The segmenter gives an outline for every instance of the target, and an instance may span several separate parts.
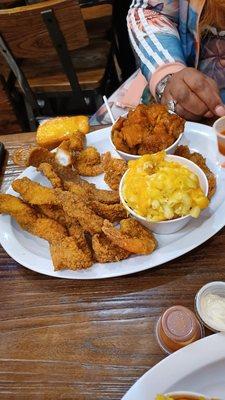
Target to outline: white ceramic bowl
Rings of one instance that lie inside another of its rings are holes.
[[[114,144],[112,138],[112,131],[110,135],[110,140],[111,144],[115,150],[120,156],[122,158],[127,161],[133,160],[137,159],[141,157],[141,155],[134,155],[118,150]],[[178,138],[172,145],[165,149],[165,152],[168,154],[174,154],[174,153],[176,150],[183,135],[183,131],[179,136]],[[121,116],[121,117],[125,117],[127,114],[126,112],[126,114]]]
[[[210,400],[209,398],[202,394],[197,393],[188,391],[179,391],[175,392],[171,392],[166,394],[166,396],[170,396],[173,397],[178,400],[183,397],[191,400],[191,399],[195,400],[200,398],[206,400]]]
[[[128,212],[130,214],[141,223],[150,230],[155,233],[162,234],[169,234],[177,232],[181,229],[193,218],[189,215],[182,217],[170,220],[155,222],[157,221],[148,221],[146,218],[139,215],[133,210],[129,207],[123,196],[123,192],[122,190],[124,182],[125,177],[128,171],[123,175],[123,176],[120,182],[119,191],[120,199],[122,203]],[[182,157],[174,155],[168,155],[164,158],[168,161],[173,161],[185,166],[194,173],[198,176],[199,180],[200,186],[204,194],[207,195],[208,193],[208,181],[204,172],[195,164],[191,161]]]

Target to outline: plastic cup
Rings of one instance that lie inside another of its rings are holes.
[[[213,128],[217,136],[218,146],[219,151],[224,157],[225,155],[225,116],[216,120],[214,124],[213,123]]]

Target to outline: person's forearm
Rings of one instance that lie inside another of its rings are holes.
[[[177,72],[186,66],[179,35],[176,25],[177,21],[178,6],[176,1],[173,2],[173,7],[169,6],[165,0],[161,12],[157,12],[156,6],[153,5],[146,8],[143,0],[141,3],[137,8],[134,1],[134,3],[129,11],[127,19],[128,25],[128,29],[130,40],[139,62],[142,72],[149,83],[152,94],[155,95],[155,88],[159,81],[168,74]],[[151,2],[155,4],[157,2],[153,1]],[[167,16],[164,15],[165,12]]]

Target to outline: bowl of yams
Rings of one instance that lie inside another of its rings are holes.
[[[173,113],[169,112],[165,106],[158,104],[152,104],[148,105],[140,104],[133,110],[118,119],[112,127],[111,136],[111,144],[120,156],[127,161],[136,159],[145,154],[153,154],[163,150],[168,154],[174,154],[175,151],[182,137],[184,130],[185,120]]]

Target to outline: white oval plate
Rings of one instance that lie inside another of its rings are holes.
[[[217,398],[221,400],[225,400],[225,334],[220,333],[204,338],[174,353],[163,360],[143,375],[130,389],[121,400],[155,400],[155,396],[160,393],[166,393],[178,391],[189,391],[201,393],[208,397]]]
[[[43,274],[60,278],[77,279],[100,279],[126,275],[152,268],[174,259],[192,250],[207,240],[219,231],[225,224],[225,202],[223,201],[225,197],[225,172],[220,166],[218,160],[218,154],[216,137],[212,129],[207,126],[195,123],[187,123],[182,141],[183,144],[187,144],[191,150],[199,152],[207,157],[207,163],[217,176],[217,182],[218,186],[217,191],[208,209],[204,211],[199,219],[191,221],[187,226],[177,233],[168,235],[156,235],[158,242],[158,248],[151,255],[130,257],[129,259],[114,263],[100,264],[95,264],[89,269],[76,271],[66,270],[58,272],[54,271],[47,242],[22,230],[10,216],[6,215],[0,215],[0,243],[9,255],[16,261],[29,269]],[[109,151],[115,156],[118,157],[110,143],[110,127],[88,134],[87,137],[87,145],[93,145],[102,153]],[[47,180],[33,167],[29,167],[19,177],[25,176],[42,184],[49,185]],[[94,182],[99,188],[107,188],[102,175],[97,177],[88,179],[90,182]],[[7,193],[17,195],[10,186]]]

